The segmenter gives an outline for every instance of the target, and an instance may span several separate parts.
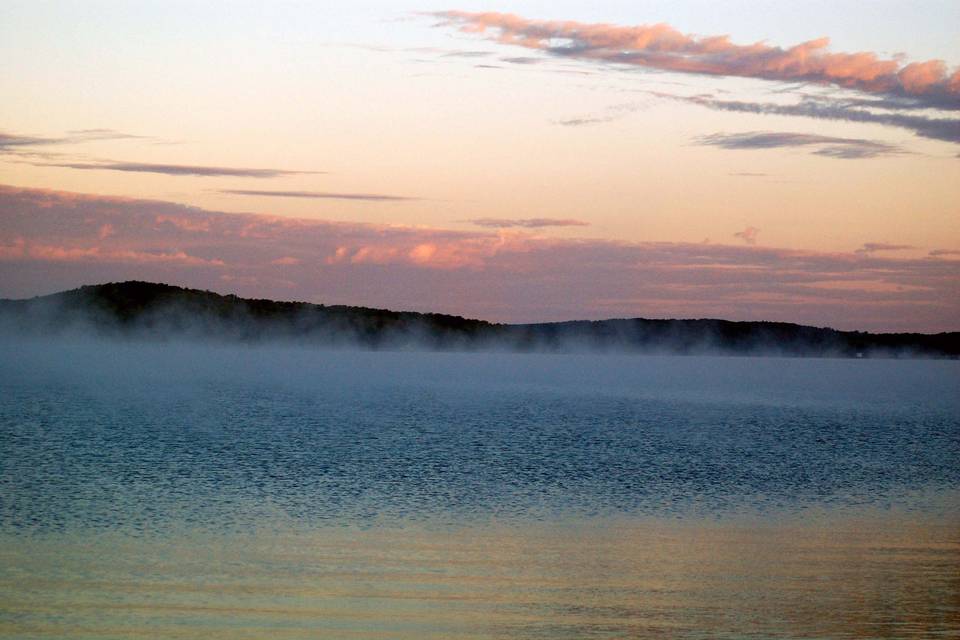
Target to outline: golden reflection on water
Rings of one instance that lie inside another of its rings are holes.
[[[27,536],[7,534],[0,537],[0,637],[33,638],[669,638],[913,638],[960,635],[960,516],[919,517],[911,514],[820,515],[789,520],[650,520],[598,521],[558,524],[490,524],[480,527],[328,528],[309,532],[133,537],[108,534]]]

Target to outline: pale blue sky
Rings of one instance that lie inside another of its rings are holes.
[[[53,57],[67,67],[83,58],[101,56],[108,47],[125,56],[194,47],[238,39],[253,42],[283,38],[294,44],[337,42],[351,42],[403,46],[434,46],[450,40],[450,33],[430,32],[427,21],[413,20],[406,24],[396,21],[417,12],[453,9],[510,12],[531,18],[638,24],[666,22],[684,32],[708,35],[729,34],[737,42],[765,41],[783,46],[824,36],[831,37],[834,50],[865,50],[888,54],[903,52],[913,59],[942,58],[953,64],[960,64],[960,3],[952,0],[806,0],[801,2],[680,0],[655,2],[631,0],[592,2],[561,0],[542,1],[430,2],[244,2],[110,1],[58,2],[7,0],[0,7],[0,50],[5,60],[16,60],[15,72],[23,73]]]

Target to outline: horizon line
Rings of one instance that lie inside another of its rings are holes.
[[[405,313],[449,317],[484,323],[492,326],[515,327],[524,327],[584,323],[595,323],[633,321],[666,322],[721,322],[735,324],[757,324],[786,325],[832,331],[843,334],[862,334],[874,336],[895,335],[909,335],[930,336],[960,334],[960,328],[955,330],[935,332],[903,331],[899,332],[889,331],[847,330],[826,326],[811,325],[794,322],[758,319],[748,320],[732,320],[720,317],[649,317],[641,316],[619,317],[608,317],[597,319],[573,319],[554,321],[524,322],[498,322],[449,313],[408,309],[404,310],[346,304],[329,304],[299,300],[286,300],[271,298],[258,298],[244,297],[234,293],[223,293],[213,290],[160,282],[133,279],[81,285],[71,289],[66,289],[25,298],[0,298],[0,302],[25,302],[52,297],[84,289],[91,289],[113,285],[137,284],[172,288],[184,291],[205,293],[227,298],[233,298],[243,301],[264,301],[283,304],[299,304],[327,308],[347,308],[396,313]]]

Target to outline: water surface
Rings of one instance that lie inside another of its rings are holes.
[[[927,637],[960,633],[960,362],[926,361],[369,352],[5,342],[0,349],[0,636],[21,638],[340,637],[612,638],[631,637]]]

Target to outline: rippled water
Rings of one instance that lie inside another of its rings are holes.
[[[5,342],[0,354],[0,637],[530,637],[926,637],[960,630],[960,362],[499,354],[386,353],[92,344],[45,345]]]

